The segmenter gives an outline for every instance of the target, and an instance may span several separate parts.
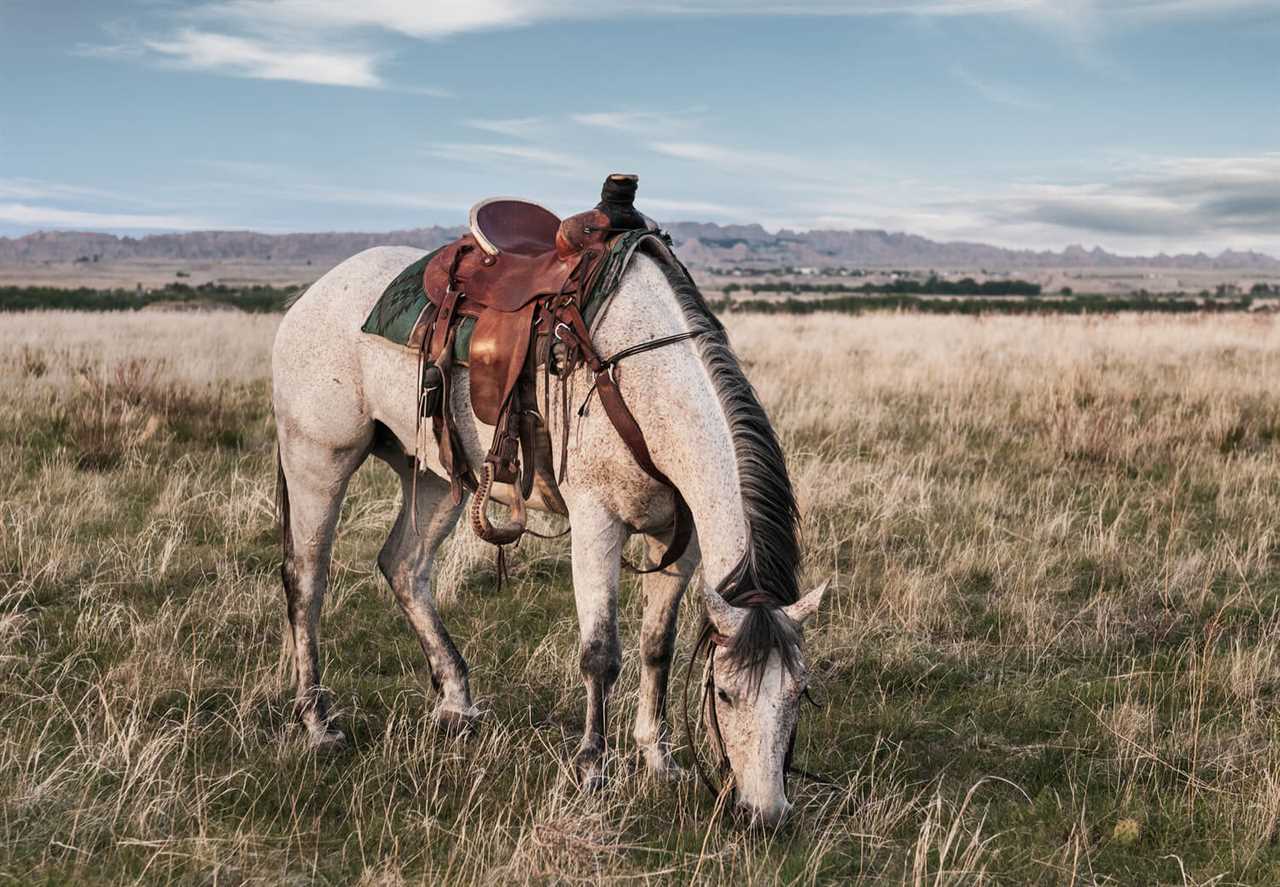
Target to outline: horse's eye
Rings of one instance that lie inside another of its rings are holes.
[[[717,688],[717,695],[720,701],[731,707],[732,707],[732,701],[728,694],[723,689]]]

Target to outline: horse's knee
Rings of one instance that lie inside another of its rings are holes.
[[[675,633],[674,624],[661,631],[645,632],[641,640],[641,660],[644,666],[652,668],[662,668],[669,665],[674,653]]]
[[[601,681],[606,686],[612,685],[621,671],[621,651],[616,640],[609,638],[591,638],[583,642],[580,654],[580,668],[584,677]]]

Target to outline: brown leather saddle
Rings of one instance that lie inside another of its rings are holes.
[[[422,451],[424,422],[429,419],[442,464],[449,473],[454,501],[460,501],[464,487],[475,493],[469,510],[472,529],[483,539],[499,546],[519,540],[525,529],[525,504],[536,483],[544,502],[554,510],[565,511],[551,466],[551,442],[536,399],[537,371],[565,376],[585,363],[595,375],[595,388],[612,422],[642,468],[676,493],[677,517],[672,544],[658,569],[665,568],[682,554],[691,532],[691,516],[677,490],[654,464],[641,431],[617,388],[612,363],[595,352],[582,310],[614,237],[637,230],[658,231],[653,222],[634,209],[637,176],[616,174],[606,178],[599,205],[563,220],[536,203],[503,197],[483,201],[470,210],[470,232],[435,253],[423,271],[424,288],[430,303],[409,341],[418,348],[420,369],[418,449]],[[494,441],[478,472],[469,465],[451,410],[451,373],[455,359],[455,341],[467,318],[473,318],[468,361],[470,397],[476,418],[495,428]],[[489,519],[488,508],[494,483],[513,485],[512,521],[497,527]],[[569,416],[564,402],[559,480],[563,480]],[[657,348],[681,337],[669,337],[652,345]]]

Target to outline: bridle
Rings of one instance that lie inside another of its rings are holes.
[[[732,647],[732,639],[719,633],[709,622],[703,628],[692,650],[686,667],[683,694],[683,717],[686,735],[700,781],[714,798],[720,798],[727,789],[736,796],[733,768],[721,733],[715,701],[716,686],[714,648],[719,647],[726,649]],[[705,656],[701,691],[697,700],[702,712],[701,720],[715,755],[715,778],[708,774],[698,745],[693,723],[689,711],[689,690],[692,683],[693,669],[700,656]],[[798,722],[792,726],[783,763],[784,790],[788,774],[793,774],[822,784],[833,784],[828,778],[794,766],[794,750],[798,728]],[[735,601],[735,606],[777,606],[774,601],[757,592],[743,596],[741,604]],[[807,684],[801,693],[801,697],[817,708],[823,707],[811,695]]]

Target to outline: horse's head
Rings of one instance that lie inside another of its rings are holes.
[[[713,633],[705,678],[706,694],[704,714],[713,745],[732,773],[738,804],[758,825],[773,826],[781,821],[791,806],[786,796],[785,779],[801,698],[807,688],[808,676],[801,628],[818,609],[826,589],[826,583],[789,606],[770,606],[759,600],[747,606],[734,606],[709,587],[704,592],[708,619]]]

